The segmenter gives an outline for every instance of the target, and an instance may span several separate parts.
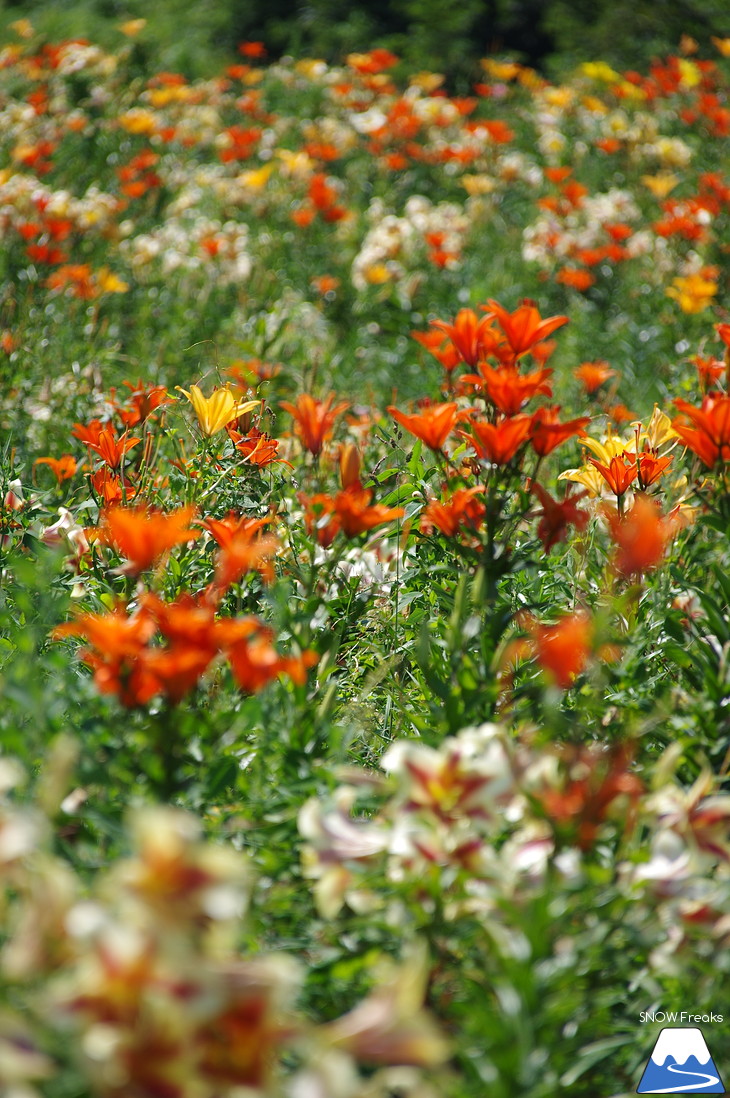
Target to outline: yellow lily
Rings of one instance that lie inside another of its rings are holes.
[[[198,385],[192,384],[189,391],[177,386],[177,390],[184,394],[192,405],[203,433],[206,437],[210,437],[225,427],[228,423],[249,411],[261,403],[260,400],[251,400],[237,403],[229,387],[215,390],[210,397],[205,397]]]
[[[655,175],[643,175],[640,177],[641,181],[651,192],[658,199],[663,199],[680,183],[680,177],[675,174],[666,172],[661,172]]]
[[[713,36],[712,35],[711,40],[723,57],[730,57],[730,38],[721,38]]]
[[[580,439],[581,445],[587,446],[601,463],[609,465],[612,458],[620,455],[625,452],[632,452],[635,448],[636,442],[634,437],[624,441],[617,435],[610,433],[602,441],[586,436]]]
[[[274,169],[274,164],[266,164],[259,168],[242,172],[238,177],[237,181],[243,185],[255,191],[263,190],[267,183]]]
[[[118,29],[126,36],[132,38],[137,36],[144,28],[147,24],[147,19],[143,18],[134,19],[128,20],[118,25]]]
[[[680,276],[673,279],[673,285],[665,290],[666,295],[677,300],[682,311],[688,314],[694,314],[702,311],[710,305],[719,288],[718,282],[704,277],[701,273],[694,273],[684,277]]]
[[[480,65],[485,72],[496,80],[503,81],[508,81],[516,78],[522,69],[522,65],[516,62],[510,61],[501,61],[490,58],[485,58],[480,60]]]
[[[621,80],[620,74],[613,69],[604,61],[598,61],[594,62],[585,62],[580,67],[581,73],[591,79],[602,81],[609,83],[615,83]]]
[[[655,403],[653,412],[646,430],[641,432],[640,439],[646,439],[648,445],[651,450],[658,450],[666,443],[679,438],[671,425],[671,420]],[[669,448],[671,450],[676,444],[675,440]]]
[[[600,497],[605,486],[605,481],[599,471],[593,465],[585,465],[580,468],[567,470],[562,473],[558,476],[558,480],[563,480],[578,483],[587,489],[590,497],[595,498]]]

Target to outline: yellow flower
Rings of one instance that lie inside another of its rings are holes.
[[[643,100],[647,97],[646,92],[642,88],[635,85],[628,81],[623,80],[617,85],[624,99]]]
[[[382,285],[392,280],[392,272],[384,263],[376,263],[365,270],[364,275],[367,282],[372,285]]]
[[[144,18],[139,18],[126,21],[119,25],[119,29],[121,33],[128,37],[135,37],[146,25],[148,21]]]
[[[327,64],[323,59],[309,58],[305,58],[295,63],[294,68],[296,72],[312,80],[322,78],[327,72]]]
[[[286,149],[278,149],[275,154],[282,162],[285,175],[297,178],[306,178],[312,173],[315,166],[315,161],[310,158],[305,151],[293,151]]]
[[[470,174],[468,173],[461,176],[460,182],[470,196],[482,195],[491,193],[495,190],[497,185],[494,179],[485,174]]]
[[[527,66],[523,66],[517,74],[517,82],[522,86],[531,90],[538,90],[545,87],[546,81],[538,74],[536,70]]]
[[[266,164],[257,169],[246,170],[238,176],[237,181],[243,185],[255,191],[262,190],[265,186],[274,169],[274,164]]]
[[[96,277],[97,285],[101,293],[126,293],[129,289],[129,284],[105,267],[97,270]]]
[[[610,432],[602,441],[585,436],[580,439],[581,444],[589,448],[601,463],[609,465],[612,458],[619,456],[625,452],[632,452],[635,447],[635,437],[625,440]]]
[[[602,100],[595,96],[591,95],[585,95],[582,99],[582,105],[593,114],[604,115],[608,112],[609,108]]]
[[[173,85],[173,86],[151,89],[147,94],[151,106],[156,109],[162,109],[173,103],[186,102],[194,98],[196,94],[194,89],[185,85]]]
[[[516,78],[522,69],[521,65],[513,61],[501,61],[488,58],[480,59],[480,64],[483,70],[490,76],[499,81],[508,81]]]
[[[730,37],[726,38],[721,38],[712,36],[711,41],[723,57],[730,57]]]
[[[673,285],[666,289],[666,295],[675,299],[684,313],[691,314],[701,312],[709,306],[718,291],[718,283],[706,278],[701,274],[697,273],[682,277],[673,278]]]
[[[28,39],[32,37],[35,32],[35,30],[31,22],[26,18],[21,18],[11,23],[10,27],[20,38]]]
[[[411,86],[417,87],[423,91],[429,93],[435,90],[441,86],[445,79],[444,74],[427,71],[422,71],[411,76],[409,82]]]
[[[562,473],[558,476],[558,480],[563,480],[578,483],[587,489],[590,497],[595,498],[601,495],[606,482],[597,468],[591,465],[585,465],[580,468],[567,470]]]
[[[696,86],[700,83],[701,77],[701,72],[696,64],[684,58],[681,58],[677,61],[681,76],[680,82],[683,87],[691,88]]]
[[[258,399],[237,403],[229,387],[215,390],[210,397],[206,398],[198,386],[193,383],[188,391],[178,386],[177,389],[185,395],[192,405],[197,417],[201,430],[206,437],[210,437],[225,427],[228,423],[249,411],[261,403]]]
[[[572,105],[575,97],[575,93],[574,89],[566,85],[563,85],[555,87],[549,88],[545,91],[545,100],[549,105],[562,110],[567,109]]]
[[[666,443],[678,438],[677,432],[672,429],[670,417],[661,411],[656,403],[646,431],[641,432],[640,438],[646,440],[650,449],[658,450]]]
[[[672,173],[662,172],[655,175],[641,175],[641,181],[651,192],[656,198],[661,199],[665,198],[680,182],[680,178]]]
[[[613,69],[605,62],[601,61],[583,63],[580,67],[580,72],[591,79],[603,81],[610,83],[619,81],[621,79],[620,74]]]
[[[149,135],[155,133],[158,128],[158,119],[153,113],[142,108],[132,108],[118,117],[117,121],[120,127],[129,133],[139,135]]]

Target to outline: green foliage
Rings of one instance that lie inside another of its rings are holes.
[[[348,4],[346,12],[336,0],[315,0],[294,6],[287,0],[247,0],[246,5],[230,0],[203,0],[191,6],[176,0],[159,0],[152,9],[140,0],[74,0],[63,5],[49,5],[42,0],[3,0],[0,16],[5,25],[20,17],[29,17],[48,40],[83,36],[113,47],[119,43],[118,25],[127,20],[144,17],[149,23],[134,50],[139,70],[150,65],[200,76],[210,72],[244,40],[263,40],[272,54],[306,55],[336,61],[346,54],[381,45],[399,52],[410,71],[429,69],[446,73],[463,92],[476,75],[478,58],[505,51],[545,70],[563,74],[584,60],[600,58],[625,67],[644,67],[654,57],[676,48],[682,33],[695,37],[706,50],[711,36],[729,34],[726,5],[720,0],[700,5],[689,0],[642,0],[638,2],[601,0],[468,0],[456,6],[441,0],[393,0]]]
[[[726,5],[720,0],[700,4],[681,0],[620,0],[610,3],[596,3],[591,0],[552,0],[544,8],[543,24],[554,42],[554,56],[550,58],[550,68],[556,71],[575,66],[587,58],[599,59],[628,68],[644,67],[650,59],[662,56],[669,49],[675,49],[683,34],[695,39],[703,49],[709,48],[711,35],[725,36],[730,28]]]

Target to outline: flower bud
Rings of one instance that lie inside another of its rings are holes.
[[[360,456],[357,447],[352,443],[346,443],[340,451],[339,464],[342,488],[346,489],[351,486],[360,482]]]

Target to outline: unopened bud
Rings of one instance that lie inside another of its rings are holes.
[[[347,443],[342,448],[340,452],[339,462],[341,483],[344,490],[360,482],[360,457],[357,447],[352,443]]]
[[[15,511],[20,509],[25,501],[20,480],[17,479],[10,482],[3,501],[3,509]]]

